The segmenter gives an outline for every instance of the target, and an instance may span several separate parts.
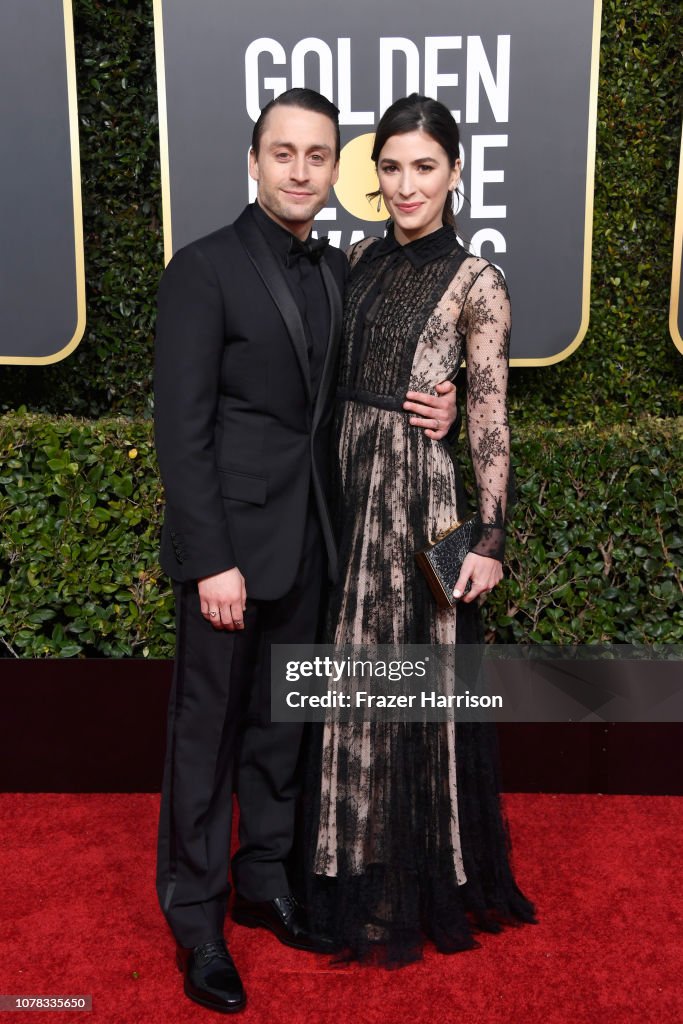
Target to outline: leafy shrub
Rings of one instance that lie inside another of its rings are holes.
[[[119,656],[168,657],[173,651],[173,603],[171,587],[156,563],[162,501],[149,421],[114,419],[93,422],[9,413],[0,421],[0,647],[6,656]],[[596,641],[677,643],[683,639],[682,592],[683,561],[680,499],[683,481],[679,455],[683,438],[683,420],[644,420],[635,428],[523,428],[517,432],[514,449],[520,499],[512,517],[508,549],[508,580],[487,598],[488,638],[497,642],[591,643]]]
[[[28,657],[90,655],[109,656],[167,654],[171,648],[173,618],[169,581],[161,575],[156,556],[161,512],[161,495],[148,422],[117,420],[89,423],[76,420],[17,415],[5,417],[0,426],[0,575],[1,641],[7,654]]]
[[[683,511],[680,498],[683,488],[680,454],[683,440],[683,420],[649,420],[632,427],[608,427],[597,430],[591,425],[540,432],[525,429],[515,448],[519,480],[519,502],[512,516],[508,553],[509,581],[492,594],[490,623],[496,642],[593,643],[680,643],[683,637]]]

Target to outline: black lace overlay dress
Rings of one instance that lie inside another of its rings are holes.
[[[508,293],[501,273],[485,260],[467,255],[450,227],[401,247],[390,232],[383,240],[365,239],[351,253],[352,270],[346,297],[338,397],[340,483],[338,500],[341,578],[332,595],[327,639],[337,644],[394,643],[450,644],[479,642],[481,635],[478,608],[464,604],[456,613],[438,608],[414,562],[414,552],[465,512],[458,472],[446,447],[410,425],[402,406],[407,389],[434,392],[435,384],[455,375],[464,356],[467,362],[467,422],[483,529],[472,550],[502,560],[509,463],[506,393],[510,319]],[[328,722],[317,731],[317,749],[311,763],[319,777],[308,782],[307,901],[313,927],[333,935],[347,956],[399,965],[419,958],[426,937],[446,954],[473,947],[475,930],[498,931],[502,924],[533,920],[533,908],[515,884],[509,863],[509,838],[500,806],[494,729],[482,724],[357,722]]]

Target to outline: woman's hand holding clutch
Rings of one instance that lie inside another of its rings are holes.
[[[454,597],[468,603],[479,597],[483,597],[498,584],[503,577],[502,563],[497,559],[469,552],[464,559],[460,575],[456,583],[453,593]],[[463,596],[469,580],[471,580],[471,590]]]

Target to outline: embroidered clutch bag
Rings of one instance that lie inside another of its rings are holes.
[[[453,590],[460,574],[465,557],[470,550],[473,540],[481,528],[480,514],[476,513],[462,521],[454,524],[436,538],[434,542],[415,554],[416,562],[425,575],[430,588],[439,606],[443,608],[454,608],[457,602],[453,595]],[[471,580],[465,588],[465,594],[471,589]]]

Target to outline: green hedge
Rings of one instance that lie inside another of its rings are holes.
[[[171,656],[173,643],[172,593],[156,562],[162,503],[149,421],[116,419],[86,422],[70,418],[12,414],[0,418],[0,647],[5,656]],[[507,582],[491,594],[487,605],[488,638],[497,642],[595,643],[599,641],[680,643],[683,639],[683,545],[678,494],[683,493],[683,474],[679,455],[683,440],[683,420],[648,419],[631,428],[548,428],[541,438],[529,428],[518,430],[514,448],[520,498],[510,529]]]
[[[8,415],[0,421],[0,640],[4,655],[27,657],[83,656],[166,656],[172,648],[173,604],[169,581],[161,575],[156,556],[161,516],[160,488],[148,421],[114,420],[91,422],[35,416]]]
[[[513,448],[519,483],[519,502],[512,516],[508,561],[511,580],[492,600],[491,639],[496,642],[539,642],[561,644],[606,642],[623,643],[680,643],[683,638],[683,474],[680,454],[683,447],[683,420],[648,419],[630,427],[613,426],[596,429],[593,424],[558,428],[540,434],[534,429],[524,429]]]
[[[669,336],[667,325],[676,184],[681,124],[683,6],[654,0],[603,0],[598,122],[591,322],[587,337],[574,355],[555,367],[513,370],[511,390],[515,421],[602,422],[643,415],[672,416],[680,413],[682,361]],[[151,1],[74,0],[87,276],[87,331],[77,351],[62,363],[52,367],[0,368],[0,408],[14,409],[23,404],[34,410],[90,416],[112,414],[149,414],[154,293],[162,265],[156,93]]]

